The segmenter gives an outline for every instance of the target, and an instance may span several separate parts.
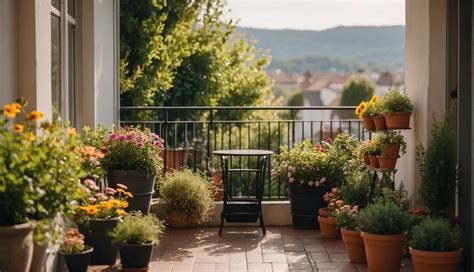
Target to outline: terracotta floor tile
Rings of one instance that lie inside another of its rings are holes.
[[[351,263],[317,263],[316,265],[318,269],[318,272],[321,271],[329,270],[330,271],[340,271],[353,272],[357,272],[357,266]]]
[[[211,263],[213,264],[201,263],[202,264],[195,263],[193,267],[193,272],[214,272],[216,267],[216,264]]]
[[[229,253],[221,252],[204,252],[198,251],[195,259],[195,263],[229,263]]]
[[[248,266],[248,272],[272,272],[272,264],[270,263],[249,263]]]
[[[311,263],[309,262],[301,262],[297,263],[290,263],[288,264],[290,269],[293,270],[307,270],[311,271],[312,269]]]
[[[246,253],[247,257],[247,262],[250,263],[263,263],[263,257],[262,252],[261,252],[255,251],[257,252],[248,252]]]
[[[286,254],[288,263],[302,263],[309,262],[306,252],[287,252]]]
[[[281,262],[286,263],[287,261],[286,254],[284,253],[263,253],[263,259],[264,263],[268,263]]]
[[[329,254],[331,261],[331,262],[335,263],[339,263],[350,262],[350,260],[348,254],[344,252],[330,252]]]
[[[326,252],[326,248],[321,244],[304,244],[306,252]]]
[[[289,267],[287,263],[272,263],[272,266],[273,272],[290,272],[290,271]]]
[[[322,263],[331,262],[331,260],[328,254],[329,253],[323,252],[313,252],[309,254],[309,255],[312,261],[316,263]]]

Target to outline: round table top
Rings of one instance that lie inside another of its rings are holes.
[[[229,150],[217,150],[213,152],[214,155],[225,156],[265,156],[273,154],[273,151],[268,150],[248,149],[233,149]]]

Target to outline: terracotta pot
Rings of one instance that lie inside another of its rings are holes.
[[[223,180],[222,182],[222,171],[218,170],[214,170],[212,173],[213,181],[215,185],[219,185],[222,184]]]
[[[173,227],[178,228],[193,228],[198,226],[198,223],[192,218],[182,212],[176,211],[170,211],[169,213],[168,211],[168,216],[166,221]]]
[[[403,248],[406,241],[406,234],[392,235],[379,235],[362,232],[361,235],[364,241],[368,266],[368,272],[378,272],[382,271],[387,272],[400,272],[401,261],[403,253]]]
[[[36,225],[32,223],[24,223],[10,226],[0,227],[0,271],[28,272],[29,271],[33,255],[34,246],[33,239],[33,231]]]
[[[354,263],[358,263],[363,264],[367,263],[364,242],[362,237],[360,231],[356,231],[344,229],[341,229],[342,240],[343,240],[351,262]]]
[[[375,131],[376,129],[374,121],[375,120],[371,117],[362,117],[363,119],[364,125],[366,130],[369,131]]]
[[[172,148],[166,150],[165,155],[166,165],[166,169],[167,171],[176,169],[180,169],[184,168],[187,164],[189,149],[187,148],[180,148],[172,149]]]
[[[379,168],[379,161],[377,157],[377,155],[370,155],[369,153],[368,157],[369,155],[370,166],[374,167],[375,168]]]
[[[400,151],[400,144],[390,144],[386,146],[382,152],[382,155],[387,156],[398,156]]]
[[[396,163],[399,157],[398,155],[396,156],[377,156],[379,164],[379,168],[382,169],[386,169],[391,170],[395,169]]]
[[[387,128],[386,121],[384,116],[375,116],[374,119],[375,126],[377,131],[382,130],[386,130]]]
[[[224,194],[224,190],[221,188],[215,188],[214,191],[214,193],[213,197],[214,201],[221,201],[223,198]]]
[[[413,265],[416,272],[457,272],[459,265],[463,252],[462,248],[454,251],[442,252],[437,252],[420,250],[414,249],[410,247],[409,250],[411,254],[412,258]]]
[[[326,208],[320,208],[318,211],[319,216],[322,217],[328,217],[331,212],[331,211]]]
[[[410,121],[411,113],[397,112],[393,112],[393,113],[385,115],[386,123],[388,129],[409,129],[410,127]]]
[[[321,236],[322,238],[331,239],[335,239],[340,237],[340,232],[337,228],[334,217],[324,217],[318,216],[318,221],[320,226]]]
[[[370,161],[369,156],[366,152],[365,154],[364,152],[363,157],[364,164],[369,165],[370,165]]]

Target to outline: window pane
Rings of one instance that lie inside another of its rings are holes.
[[[62,98],[61,93],[61,43],[60,18],[53,14],[51,16],[51,76],[52,82],[51,86],[52,96],[52,104],[54,109],[57,113],[61,113],[61,102]]]
[[[61,10],[60,0],[51,0],[51,6],[52,6],[58,10],[58,11],[62,11]]]
[[[75,18],[75,0],[68,0],[68,13],[71,17]]]
[[[75,106],[75,94],[76,96],[75,89],[75,26],[69,23],[68,28],[68,93],[68,106],[69,120],[73,126],[75,123],[76,111]]]

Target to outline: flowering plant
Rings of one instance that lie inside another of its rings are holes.
[[[336,201],[340,201],[341,199],[341,191],[339,188],[335,187],[336,188],[333,188],[323,196],[323,199],[326,204],[327,202],[327,210],[332,211],[334,211],[336,208]]]
[[[70,228],[66,233],[65,238],[64,236],[63,242],[60,248],[60,252],[67,255],[68,254],[75,254],[83,252],[89,249],[89,247],[85,244],[84,239],[85,239],[84,235],[80,233],[78,229],[72,228]]]
[[[72,200],[76,199],[79,186],[79,180],[84,174],[81,168],[80,157],[78,150],[79,140],[74,129],[67,126],[63,126],[57,122],[39,121],[44,117],[44,113],[34,110],[29,112],[25,110],[28,102],[24,99],[20,99],[13,103],[4,106],[0,113],[0,170],[0,221],[0,226],[7,226],[27,222],[33,220],[37,221],[41,224],[37,229],[36,236],[37,240],[41,240],[45,234],[50,233],[47,229],[52,226],[52,219],[59,213],[67,213],[73,209]]]
[[[321,151],[321,148],[314,146],[309,139],[308,140],[295,144],[294,148],[290,150],[288,146],[282,146],[280,149],[280,154],[277,155],[273,164],[272,175],[273,178],[279,178],[282,180],[286,180],[290,186],[305,186],[314,187],[329,186],[334,181],[328,180],[328,176],[332,173],[330,163],[327,152]]]
[[[151,132],[148,128],[142,130],[138,127],[126,127],[111,132],[105,140],[105,155],[102,159],[102,165],[107,172],[113,170],[145,170],[149,171],[154,175],[158,175],[162,165],[162,160],[159,153],[163,150],[164,144],[163,140],[156,134]]]
[[[87,176],[93,178],[97,180],[104,176],[105,172],[102,166],[101,161],[105,155],[106,149],[104,149],[107,130],[104,125],[99,125],[97,129],[93,130],[87,126],[82,129],[83,134],[81,138],[82,142],[80,151],[82,164]]]
[[[381,99],[379,99],[379,97],[374,95],[369,101],[362,101],[357,107],[355,111],[356,115],[360,118],[365,117],[373,117],[381,114],[381,110],[380,107],[382,103],[381,104]]]
[[[336,225],[340,228],[344,228],[348,230],[357,230],[358,226],[357,221],[358,210],[359,211],[357,204],[353,206],[345,204],[336,209],[335,211]]]
[[[404,137],[401,133],[400,131],[387,131],[383,133],[377,133],[377,139],[380,145],[381,150],[384,150],[387,146],[391,144],[395,144],[400,145],[401,149],[400,150],[402,154],[405,154],[406,152],[407,145],[405,141],[404,142]]]
[[[80,204],[76,211],[76,215],[82,220],[97,219],[108,219],[120,216],[127,213],[124,209],[128,207],[127,199],[134,196],[129,192],[125,190],[129,189],[123,184],[117,184],[117,189],[107,187],[105,190],[101,191],[94,181],[90,179],[83,180],[84,187],[82,189],[82,197],[79,204]]]

